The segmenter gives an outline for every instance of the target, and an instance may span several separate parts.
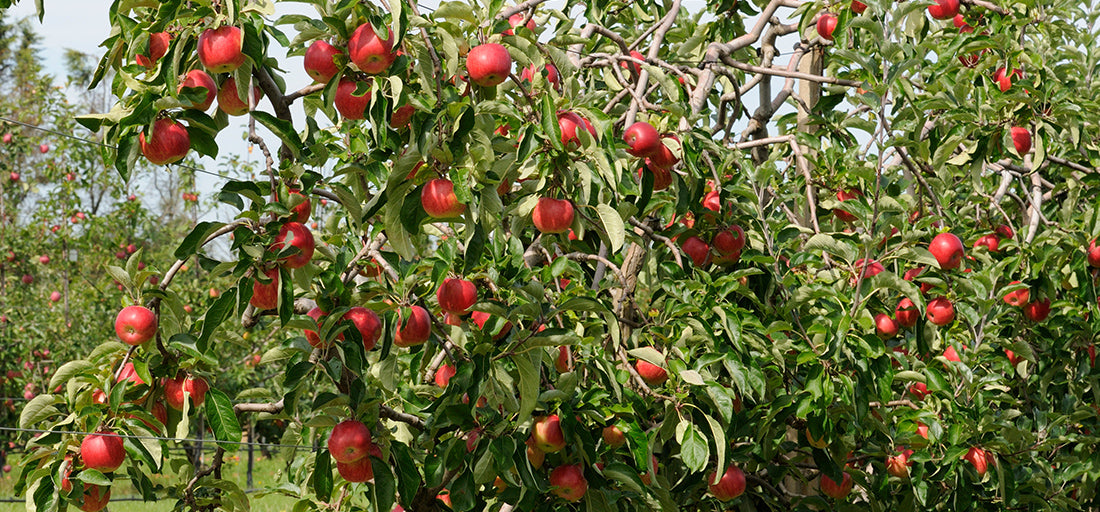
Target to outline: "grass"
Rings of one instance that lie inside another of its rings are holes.
[[[140,502],[140,494],[126,483],[116,482],[112,489],[112,500],[109,505],[110,512],[167,512],[172,510],[176,500],[167,498],[154,502]],[[253,470],[254,488],[262,488],[276,484],[284,464],[278,460],[261,458],[257,451]],[[20,499],[19,503],[0,503],[0,512],[14,512],[26,510],[21,497],[14,496],[13,490],[20,461],[10,456],[8,463],[16,468],[13,472],[0,475],[0,499]],[[296,500],[280,495],[270,495],[261,497],[251,496],[251,509],[256,512],[290,512]],[[227,455],[223,471],[223,477],[236,483],[242,488],[247,488],[247,452],[241,452],[237,457]],[[166,476],[151,475],[154,484],[176,484]],[[117,499],[124,497],[137,498],[137,501],[122,501]],[[208,453],[206,461],[213,455]]]

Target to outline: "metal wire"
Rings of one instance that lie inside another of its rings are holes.
[[[55,433],[75,435],[107,435],[116,437],[143,440],[158,440],[182,442],[230,444],[244,446],[256,446],[282,448],[284,447],[303,448],[307,448],[314,449],[313,445],[267,443],[263,443],[236,441],[228,441],[209,438],[202,439],[192,438],[180,438],[153,436],[142,436],[123,434],[96,432],[68,431],[47,430],[39,429],[30,429],[11,427],[0,427],[0,431],[31,433],[44,434],[51,433]]]

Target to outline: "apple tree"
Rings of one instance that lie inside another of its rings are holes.
[[[31,441],[19,489],[38,510],[76,503],[97,511],[106,489],[126,480],[148,499],[170,497],[186,509],[248,509],[249,496],[221,472],[249,417],[281,420],[286,477],[269,491],[294,497],[297,509],[430,510],[721,510],[858,510],[1096,508],[1100,465],[1095,351],[1098,322],[1097,108],[1091,7],[1072,3],[964,1],[768,2],[595,1],[445,2],[432,10],[412,2],[309,2],[313,14],[283,14],[274,1],[245,2],[115,2],[110,9],[111,36],[92,84],[108,78],[117,102],[110,111],[77,118],[119,148],[106,159],[125,181],[140,160],[168,166],[192,153],[216,156],[214,137],[234,115],[250,115],[249,139],[266,157],[262,175],[226,182],[216,198],[236,212],[231,221],[198,223],[176,246],[162,281],[140,291],[157,323],[120,316],[114,338],[62,367],[53,380],[63,388],[27,404],[19,424],[51,431]],[[266,333],[259,367],[275,376],[248,389],[226,385],[224,346],[254,329]],[[232,286],[192,317],[173,280],[191,257]],[[166,449],[201,420],[210,426],[219,449],[207,466],[171,457]],[[302,64],[313,83],[292,83],[286,70]],[[151,485],[154,472],[175,476],[170,489]],[[225,238],[232,250],[220,256],[206,247]],[[96,403],[93,390],[107,389],[108,403]]]

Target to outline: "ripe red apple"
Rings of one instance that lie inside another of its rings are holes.
[[[569,150],[576,150],[580,145],[580,140],[578,134],[578,129],[583,128],[588,130],[594,140],[596,137],[595,129],[582,117],[574,112],[566,111],[558,111],[558,121],[561,134],[561,141],[564,147]]]
[[[953,346],[948,346],[943,353],[943,357],[949,361],[956,362],[961,362],[961,359],[957,352]]]
[[[928,11],[933,18],[940,20],[945,20],[952,19],[959,14],[960,4],[959,0],[935,0],[935,4],[928,6]]]
[[[561,87],[561,82],[560,75],[556,67],[553,64],[549,63],[544,66],[546,73],[546,81],[552,85],[556,89],[560,91]],[[535,64],[531,64],[530,66],[524,68],[521,72],[520,78],[530,83],[534,83],[534,77],[540,72]]]
[[[881,263],[873,259],[869,259],[865,260],[861,258],[854,263],[855,268],[859,271],[862,269],[862,275],[863,279],[868,279],[886,270]]]
[[[912,465],[910,458],[914,451],[903,447],[898,447],[899,454],[887,458],[886,468],[888,473],[898,478],[907,479],[909,476],[909,469]]]
[[[86,468],[98,470],[103,473],[109,473],[119,469],[126,457],[122,438],[107,431],[102,431],[87,436],[81,441],[80,454],[81,458]]]
[[[569,229],[574,219],[574,211],[572,203],[567,200],[541,197],[532,211],[532,222],[541,233],[563,233]]]
[[[635,368],[640,377],[650,386],[658,386],[664,383],[668,377],[667,371],[660,366],[648,362],[644,360],[638,360],[635,364]]]
[[[556,467],[550,474],[549,480],[553,493],[558,496],[568,501],[573,502],[579,501],[585,494],[589,485],[584,477],[582,466],[575,464]]]
[[[702,202],[702,206],[706,209],[717,213],[721,211],[721,199],[719,191],[713,190],[704,195]]]
[[[679,162],[679,158],[674,154],[667,144],[663,143],[665,139],[673,139],[678,141],[678,138],[673,135],[661,138],[661,142],[658,146],[656,151],[647,159],[647,165],[664,170],[670,170]]]
[[[977,447],[971,447],[963,457],[963,460],[971,463],[980,477],[985,475],[988,469],[988,456],[984,449]]]
[[[449,383],[449,380],[457,373],[457,369],[455,367],[448,364],[441,364],[434,375],[434,380],[437,386],[441,388],[446,388]]]
[[[49,145],[44,143],[43,143],[39,145],[39,152],[43,154],[44,154],[48,153],[49,149]]]
[[[143,385],[145,383],[137,373],[132,362],[127,362],[119,373],[118,375],[117,382],[129,381],[134,385]]]
[[[838,22],[838,18],[835,14],[829,13],[825,13],[819,16],[816,27],[819,36],[823,39],[830,41],[834,40],[833,34]]]
[[[746,486],[746,479],[742,470],[734,465],[730,465],[726,469],[721,478],[716,480],[717,475],[715,471],[710,472],[707,477],[708,489],[710,493],[719,500],[725,502],[736,498],[740,496],[744,493]]]
[[[931,301],[927,304],[927,308],[926,315],[929,321],[935,325],[942,326],[950,324],[955,319],[955,312],[952,302],[946,298],[941,296]]]
[[[1089,265],[1093,267],[1100,268],[1100,247],[1097,246],[1095,238],[1090,243],[1086,254],[1086,258]],[[9,261],[15,258],[13,254],[12,257]]]
[[[150,34],[148,43],[147,54],[139,54],[135,56],[135,62],[143,67],[150,68],[154,66],[158,60],[166,54],[171,37],[166,31]]]
[[[203,31],[198,40],[198,57],[203,66],[211,73],[230,73],[244,63],[245,57],[243,50],[243,33],[240,28],[232,26],[224,26],[216,29],[207,29]]]
[[[931,391],[927,388],[927,384],[922,382],[916,382],[911,385],[908,389],[909,393],[919,400],[923,400],[927,396],[931,394]]]
[[[1046,319],[1050,312],[1050,299],[1046,298],[1041,300],[1030,302],[1023,307],[1023,312],[1025,317],[1034,322],[1040,322]]]
[[[554,414],[549,416],[540,417],[535,420],[532,430],[532,437],[534,445],[537,449],[544,453],[555,453],[565,448],[566,442],[560,423],[560,419],[558,415]]]
[[[879,337],[883,339],[890,339],[897,335],[899,330],[899,326],[897,322],[887,314],[879,313],[874,316],[876,328],[876,332]]]
[[[368,457],[371,444],[371,434],[369,428],[361,422],[351,419],[347,419],[334,426],[328,441],[328,448],[333,459],[338,462],[349,463]]]
[[[285,266],[292,269],[302,267],[309,263],[314,253],[315,247],[315,242],[311,232],[304,224],[296,222],[287,222],[282,226],[271,247],[273,251],[281,252],[288,248],[286,241],[289,234],[290,238],[289,245],[298,249],[298,253],[282,257],[279,261]]]
[[[454,185],[449,179],[434,179],[425,184],[421,192],[421,203],[428,215],[434,218],[447,218],[458,217],[465,211],[466,205],[459,202],[454,192]]]
[[[58,291],[54,291],[50,294],[49,299],[50,301],[55,303],[61,300],[62,296],[60,292]]]
[[[381,336],[382,332],[381,322],[377,314],[372,310],[362,307],[357,306],[352,308],[344,315],[343,319],[350,320],[360,334],[365,351],[372,350]]]
[[[476,84],[483,87],[493,87],[502,83],[508,78],[512,65],[512,60],[506,48],[502,45],[494,43],[486,43],[473,48],[468,52],[466,65],[468,74],[471,80]]]
[[[859,189],[852,188],[845,190],[839,190],[836,194],[837,200],[842,202],[864,196]],[[847,223],[852,223],[859,219],[856,216],[840,208],[834,208],[833,213],[840,221]]]
[[[84,512],[98,512],[106,507],[110,500],[111,492],[110,486],[101,486],[85,483],[82,498],[82,502],[78,508]],[[11,466],[5,466],[9,471]]]
[[[1005,67],[1000,67],[994,72],[993,77],[994,81],[998,83],[999,89],[1003,92],[1007,92],[1011,87],[1014,78],[1022,78],[1023,76],[1022,70],[1018,69],[1014,69],[1010,72],[1007,72]]]
[[[26,285],[30,285],[34,280],[33,276],[29,274],[24,274],[21,279],[22,283]]]
[[[704,267],[710,261],[710,249],[709,245],[697,236],[691,236],[681,243],[683,252],[688,255],[696,267]]]
[[[313,347],[322,349],[327,348],[331,344],[322,341],[318,332],[311,329],[304,329],[303,332],[309,344]],[[320,326],[323,317],[328,315],[318,307],[314,307],[306,314],[310,317]],[[336,337],[341,340],[343,339],[343,334],[340,334]]]
[[[9,144],[11,143],[13,139],[13,135],[10,133],[6,133],[3,135],[3,139],[2,139],[5,144]]]
[[[185,397],[185,392],[189,395],[193,406],[192,410],[202,406],[205,399],[205,395],[209,388],[207,382],[201,377],[196,377],[180,372],[173,378],[164,380],[165,400],[169,406],[176,410],[183,410]]]
[[[493,317],[491,314],[480,311],[475,311],[471,313],[471,318],[478,327],[479,329],[484,330],[486,325]],[[498,327],[495,333],[492,333],[492,338],[494,341],[498,341],[506,337],[512,327],[511,322],[506,321]]]
[[[324,40],[315,40],[306,50],[303,61],[304,69],[311,78],[320,83],[328,83],[340,70],[342,62],[338,64],[338,58],[342,61],[343,51]]]
[[[555,359],[555,369],[560,373],[565,373],[572,370],[572,366],[570,360],[571,353],[569,347],[566,345],[559,346],[558,355]]]
[[[525,444],[527,445],[526,454],[529,462],[533,468],[537,469],[541,468],[545,458],[545,453],[537,447],[535,442],[534,437],[529,437]]]
[[[463,279],[453,278],[446,278],[437,290],[437,300],[440,307],[443,311],[460,315],[464,314],[477,302],[477,290],[475,285],[471,282]]]
[[[147,140],[145,132],[139,133],[139,142],[142,154],[152,163],[156,165],[164,165],[182,160],[190,150],[190,137],[185,127],[173,119],[167,118],[162,118],[155,121]]]
[[[235,78],[229,77],[222,85],[217,94],[218,104],[218,108],[222,111],[231,116],[239,116],[247,114],[250,109],[249,101],[239,95]],[[252,104],[257,105],[263,96],[263,92],[259,87],[254,85],[252,88]]]
[[[858,0],[852,0],[851,5],[851,10],[857,14],[863,14],[867,8],[867,5]]]
[[[504,30],[501,34],[508,35],[514,35],[514,29],[522,25],[527,16],[523,11],[509,16],[508,21],[509,24],[512,28]],[[536,29],[536,25],[533,18],[528,20],[526,24],[527,29],[533,31]]]
[[[20,179],[20,174],[16,172],[12,171],[14,172],[10,172],[9,177],[10,181],[14,182],[18,182]]]
[[[633,68],[635,74],[640,74],[642,70],[642,65],[637,62],[623,60],[619,63],[621,67],[625,69],[629,69]],[[634,59],[641,61],[646,61],[646,57],[638,51],[631,50],[629,53],[629,56]]]
[[[371,481],[374,477],[371,459],[368,455],[351,462],[343,462],[337,461],[336,465],[338,472],[343,479],[349,482],[358,483]]]
[[[392,30],[388,29],[388,39],[383,39],[378,36],[371,24],[367,22],[359,26],[352,34],[347,45],[349,58],[359,69],[365,73],[374,75],[379,74],[387,70],[396,58],[392,48],[394,38]]]
[[[414,305],[409,308],[407,315],[404,310],[399,315],[394,337],[394,345],[401,347],[408,347],[420,344],[427,340],[431,331],[431,321],[429,313],[424,308]],[[404,316],[409,318],[403,322]]]
[[[906,328],[912,328],[918,319],[919,313],[912,301],[908,298],[903,298],[897,307],[895,313],[895,319],[897,320],[898,324]]]
[[[1022,156],[1026,154],[1030,151],[1032,143],[1032,138],[1028,128],[1019,126],[1014,126],[1010,128],[1010,136],[1018,155]]]
[[[994,234],[988,234],[981,237],[974,242],[973,246],[975,249],[981,246],[985,246],[991,254],[998,252],[1000,238]]]
[[[602,430],[602,438],[606,444],[613,448],[618,448],[624,445],[626,441],[625,433],[616,425],[609,425]]]
[[[39,263],[44,265],[49,263],[50,259],[48,255],[41,255],[39,258]]]
[[[738,225],[731,225],[715,235],[712,241],[713,246],[718,253],[722,255],[729,255],[741,251],[744,246],[746,241],[743,229]]]
[[[157,318],[153,311],[139,305],[132,305],[124,308],[116,315],[115,326],[115,331],[120,340],[127,344],[137,346],[153,338],[157,330]]]
[[[848,473],[844,471],[842,480],[839,484],[823,473],[821,475],[819,486],[822,493],[835,499],[843,499],[853,488],[854,482]]]
[[[1009,361],[1011,366],[1015,367],[1020,362],[1024,359],[1017,355],[1011,350],[1005,349],[1006,356]]]
[[[253,286],[253,293],[250,299],[250,304],[259,310],[273,309],[277,308],[280,291],[280,275],[278,267],[275,267],[264,270],[264,275],[269,281],[267,284],[263,283],[258,279],[255,280]]]
[[[334,98],[334,105],[342,117],[351,120],[359,120],[365,118],[365,112],[370,102],[369,83],[350,79],[345,77],[340,79]],[[360,84],[366,84],[364,90],[369,91],[358,97],[354,94]]]
[[[640,121],[635,123],[626,129],[623,136],[624,141],[628,146],[627,152],[632,155],[638,157],[649,157],[655,154],[659,149],[661,143],[660,138],[655,128],[647,122]]]
[[[958,268],[964,256],[964,247],[960,238],[951,233],[939,233],[932,241],[929,246],[929,250],[936,259],[942,269],[947,270]]]

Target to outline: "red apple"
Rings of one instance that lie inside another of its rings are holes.
[[[659,149],[661,143],[660,138],[655,128],[647,122],[639,121],[627,128],[624,132],[623,140],[630,147],[626,150],[630,154],[637,157],[649,157],[655,154]]]
[[[9,144],[11,143],[13,139],[13,135],[10,133],[5,133],[2,139],[5,144]]]
[[[851,10],[857,14],[863,14],[867,8],[867,5],[858,0],[852,0],[851,5]]]
[[[723,502],[731,500],[740,496],[744,493],[746,486],[746,479],[742,470],[736,466],[730,465],[726,469],[721,478],[717,479],[717,474],[714,470],[707,476],[708,490],[714,497]]]
[[[119,373],[118,375],[117,382],[129,381],[134,385],[143,385],[145,383],[137,373],[132,362],[127,362]]]
[[[579,501],[585,494],[589,485],[584,477],[582,466],[575,464],[556,467],[550,474],[549,480],[553,493],[558,496],[568,501],[573,502]]]
[[[935,4],[928,6],[928,11],[933,18],[940,20],[945,20],[952,19],[959,14],[960,4],[959,0],[935,0]]]
[[[458,217],[465,211],[466,205],[459,202],[454,192],[454,184],[448,179],[434,179],[425,184],[421,192],[421,203],[428,215],[434,218],[447,218]]]
[[[351,321],[360,334],[365,351],[372,350],[381,336],[382,332],[381,322],[377,314],[372,310],[362,307],[357,306],[352,308],[344,315],[343,319]]]
[[[477,290],[475,285],[471,282],[463,279],[453,278],[446,278],[437,290],[437,300],[441,309],[446,312],[461,315],[466,313],[477,301]]]
[[[165,400],[169,406],[176,410],[183,410],[185,397],[186,392],[191,398],[192,409],[201,407],[204,403],[205,395],[209,388],[205,380],[200,377],[196,377],[180,372],[173,378],[164,380]]]
[[[613,448],[618,448],[624,445],[626,441],[625,433],[616,425],[609,425],[602,430],[602,438],[607,445]]]
[[[249,303],[259,310],[273,309],[277,308],[280,291],[280,275],[278,267],[275,267],[264,270],[264,275],[270,281],[267,283],[263,283],[258,279],[255,280],[253,286],[253,293]]]
[[[899,478],[906,479],[909,477],[909,469],[913,464],[909,457],[914,453],[913,450],[906,449],[902,447],[898,447],[899,454],[888,457],[886,465],[887,472],[892,475]]]
[[[374,477],[371,459],[368,455],[350,462],[343,462],[337,461],[336,465],[338,472],[343,479],[349,482],[355,483],[359,483],[371,481]]]
[[[571,202],[567,200],[541,197],[532,211],[532,222],[541,233],[564,233],[569,229],[574,219],[574,210]]]
[[[831,13],[825,13],[819,16],[816,27],[818,34],[821,38],[832,42],[834,38],[833,34],[838,23],[838,19],[836,15]]]
[[[471,318],[478,328],[484,331],[486,324],[494,317],[488,313],[480,311],[475,311],[471,313]],[[494,341],[498,341],[506,337],[512,327],[511,322],[506,321],[498,327],[496,332],[491,334]]]
[[[365,112],[370,102],[369,83],[361,81],[357,81],[347,78],[342,78],[338,85],[334,100],[334,105],[338,111],[345,119],[354,120],[360,120],[365,118]],[[354,95],[360,84],[366,84],[364,88],[366,92],[360,96]]]
[[[228,73],[235,70],[244,63],[245,57],[243,50],[243,33],[240,28],[232,26],[225,26],[215,29],[207,29],[198,37],[198,57],[203,66],[211,73]]]
[[[512,28],[504,30],[501,34],[508,35],[514,35],[514,29],[522,25],[527,16],[523,11],[509,16],[508,21],[509,24]],[[526,24],[527,29],[533,31],[536,29],[536,25],[533,18],[528,20]]]
[[[143,67],[150,68],[154,66],[158,60],[166,54],[171,37],[166,31],[150,34],[148,43],[147,54],[139,54],[135,56],[135,62]]]
[[[640,63],[631,61],[624,60],[619,63],[621,68],[628,69],[633,68],[635,74],[640,74],[642,70],[642,66]],[[646,61],[646,57],[638,51],[631,50],[629,53],[630,57],[639,61]]]
[[[964,247],[960,238],[951,233],[939,233],[932,241],[929,246],[929,250],[936,259],[942,269],[947,270],[958,268],[964,256]]]
[[[399,315],[394,337],[394,345],[401,347],[408,347],[420,344],[427,340],[431,331],[431,319],[429,313],[424,308],[414,305],[409,308],[407,313],[408,319],[403,321],[403,317],[407,315],[403,310]]]
[[[1007,92],[1011,87],[1014,78],[1022,78],[1024,73],[1019,69],[1014,69],[1010,72],[1007,72],[1005,67],[1000,67],[994,72],[993,77],[994,81],[997,82],[999,89],[1003,92]]]
[[[852,188],[845,190],[839,190],[836,194],[837,200],[842,202],[864,196],[859,189]],[[859,219],[856,216],[840,208],[834,208],[833,213],[840,221],[847,223],[852,223]]]
[[[153,311],[139,305],[132,305],[124,308],[116,315],[115,326],[115,331],[120,340],[127,344],[137,346],[153,338],[157,330],[157,318]]]
[[[30,285],[34,280],[33,276],[29,274],[24,274],[21,279],[22,283],[26,285]]]
[[[434,375],[434,380],[437,386],[441,388],[446,388],[450,380],[457,372],[456,367],[446,364],[441,364]]]
[[[561,141],[564,147],[569,150],[576,150],[580,145],[580,140],[578,134],[578,129],[583,128],[587,129],[595,140],[596,134],[593,127],[589,124],[587,124],[586,120],[576,113],[568,111],[558,111],[558,121],[561,134]]]
[[[544,453],[555,453],[565,448],[566,443],[558,415],[554,414],[549,416],[540,417],[536,419],[532,429],[532,437],[534,445],[537,449]]]
[[[546,81],[552,85],[556,89],[560,91],[561,85],[560,75],[556,67],[552,64],[548,63],[543,67],[546,71]],[[530,66],[524,68],[521,72],[520,78],[530,83],[534,83],[534,77],[541,72],[535,64],[531,64]]]
[[[861,270],[863,280],[864,279],[868,279],[886,270],[881,263],[873,259],[869,259],[865,260],[861,258],[854,263],[855,268],[859,271]]]
[[[662,137],[661,141],[656,150],[647,160],[647,164],[652,167],[666,170],[670,170],[679,162],[679,158],[674,154],[667,144],[664,143],[664,139],[673,139],[678,141],[678,138],[671,135],[667,137]]]
[[[735,253],[740,252],[746,243],[744,232],[739,225],[732,225],[715,235],[712,241],[713,246],[718,253],[722,255],[729,255]]]
[[[1017,355],[1011,350],[1005,349],[1006,356],[1009,361],[1011,366],[1015,367],[1024,359]]]
[[[49,149],[49,145],[44,143],[39,145],[39,152],[43,154],[44,154],[48,153]]]
[[[927,384],[922,382],[916,382],[911,385],[908,389],[909,393],[919,400],[923,400],[927,396],[931,394],[931,391],[927,388]]]
[[[1086,258],[1089,265],[1093,267],[1100,268],[1100,247],[1097,246],[1095,238],[1090,243],[1086,254]],[[14,259],[14,255],[12,255],[12,259]]]
[[[943,357],[949,361],[956,362],[961,362],[961,359],[957,352],[953,346],[948,346],[943,353]]]
[[[362,72],[369,74],[379,74],[387,70],[396,58],[392,48],[394,38],[392,30],[388,29],[388,39],[383,39],[378,36],[371,24],[367,22],[359,26],[352,34],[347,45],[349,58]]]
[[[879,313],[874,316],[876,328],[876,332],[879,337],[883,339],[890,339],[897,335],[899,330],[899,326],[897,322],[887,314]]]
[[[903,298],[897,307],[895,313],[895,317],[899,325],[906,328],[912,328],[915,324],[919,315],[919,313],[912,301],[908,298]]]
[[[106,507],[110,500],[111,492],[110,486],[101,486],[85,483],[82,498],[83,502],[79,505],[79,509],[84,512],[98,512]],[[10,468],[10,466],[5,467]]]
[[[718,190],[713,190],[707,193],[706,193],[702,201],[702,206],[706,209],[717,213],[721,211],[721,198]]]
[[[322,341],[318,332],[311,329],[304,329],[303,331],[308,343],[313,347],[322,349],[327,348],[331,345]],[[310,317],[320,326],[323,317],[328,315],[318,307],[314,307],[306,314]],[[344,335],[340,334],[336,337],[342,341]]]
[[[185,127],[173,119],[167,118],[162,118],[155,121],[147,140],[145,132],[139,133],[139,142],[142,154],[154,165],[164,165],[177,162],[183,159],[190,149],[190,137]]]
[[[473,48],[468,52],[466,65],[468,74],[471,80],[476,84],[483,87],[493,87],[502,83],[507,79],[511,70],[512,60],[506,48],[502,45],[494,43],[486,43]]]
[[[344,51],[323,40],[315,40],[306,50],[303,61],[304,69],[311,78],[320,83],[328,83],[341,69],[342,58]]]
[[[848,473],[844,471],[842,480],[839,484],[823,473],[821,475],[819,486],[822,493],[835,499],[843,499],[853,488],[854,482]]]
[[[1030,151],[1032,143],[1032,138],[1028,128],[1019,126],[1014,126],[1010,128],[1010,136],[1018,155],[1022,156],[1026,154]]]
[[[541,468],[545,458],[545,453],[537,447],[535,442],[534,437],[529,437],[525,444],[527,445],[526,454],[529,462],[533,468],[537,469]]]
[[[1023,307],[1023,312],[1025,317],[1034,322],[1040,322],[1046,319],[1050,312],[1050,299],[1041,299],[1043,300],[1030,302]]]
[[[971,447],[963,457],[963,460],[971,463],[980,477],[985,475],[988,469],[988,455],[982,448],[976,447]]]
[[[994,234],[984,235],[974,242],[973,246],[975,249],[981,246],[985,246],[991,254],[998,252],[1000,238]]]
[[[247,114],[250,109],[249,101],[240,96],[235,79],[230,76],[222,85],[217,94],[218,104],[218,108],[222,111],[231,116],[239,116]],[[252,103],[257,106],[263,95],[262,90],[257,86],[252,86]]]
[[[287,222],[282,226],[271,247],[273,251],[281,252],[287,248],[287,237],[290,236],[289,246],[299,249],[297,253],[282,257],[279,261],[285,266],[292,269],[302,267],[309,263],[314,253],[315,247],[315,242],[311,232],[304,224],[296,222]]]
[[[697,236],[691,236],[681,243],[683,252],[688,255],[696,267],[703,267],[709,263],[710,257],[710,249],[709,245]]]
[[[635,364],[635,368],[637,372],[646,383],[651,386],[658,386],[664,383],[668,377],[667,371],[660,366],[656,365],[644,360],[638,360]]]
[[[87,436],[82,440],[80,448],[80,456],[86,468],[98,470],[103,473],[109,473],[119,469],[126,457],[122,438],[107,431],[102,431]]]
[[[929,302],[927,305],[926,315],[929,321],[935,325],[942,326],[950,324],[955,319],[955,311],[952,303],[946,298],[941,296]]]
[[[371,434],[369,428],[361,422],[351,419],[347,419],[334,426],[327,445],[333,459],[338,462],[349,463],[368,457],[371,444]]]
[[[559,347],[558,355],[555,360],[555,369],[560,373],[565,373],[572,370],[570,360],[571,353],[568,345],[563,345]]]

